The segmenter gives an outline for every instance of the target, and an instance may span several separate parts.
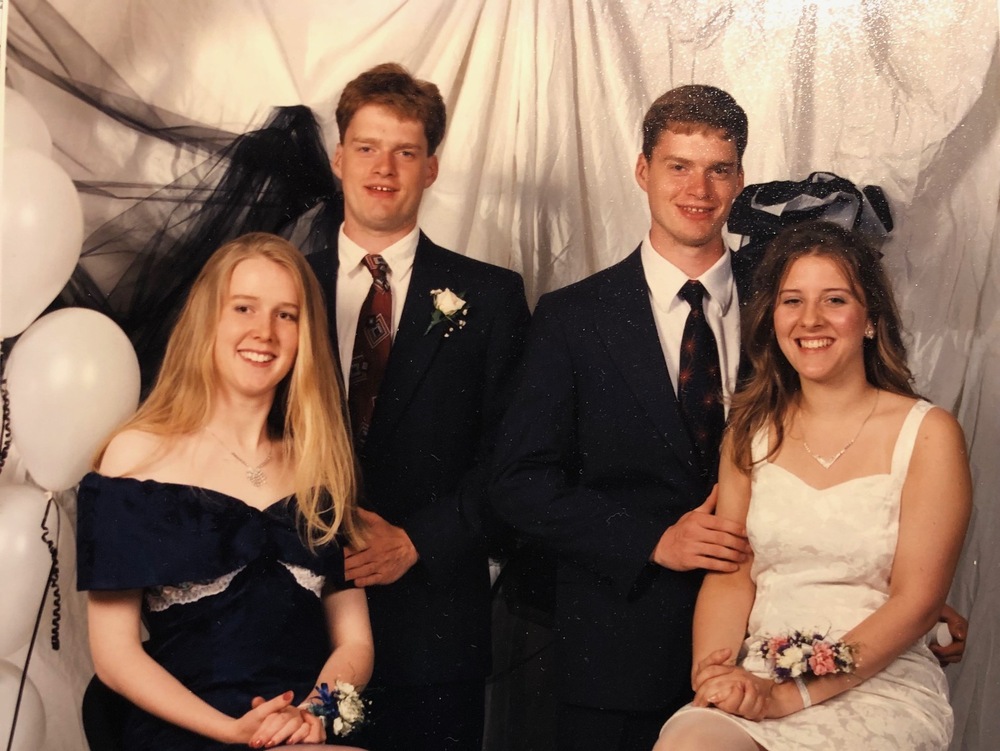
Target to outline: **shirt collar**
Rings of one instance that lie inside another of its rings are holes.
[[[655,297],[661,298],[668,310],[676,304],[685,304],[678,294],[682,287],[690,278],[672,263],[659,254],[653,247],[648,234],[641,245],[641,259],[647,282]],[[720,306],[723,315],[727,314],[733,298],[734,281],[731,262],[731,252],[727,249],[717,262],[698,278],[705,288],[710,298]]]
[[[376,255],[383,256],[391,272],[397,280],[407,274],[413,266],[416,250],[419,240],[419,228],[415,226],[411,232]],[[348,237],[344,231],[343,224],[341,224],[338,241],[338,259],[340,267],[349,274],[353,274],[363,268],[362,260],[368,252]]]

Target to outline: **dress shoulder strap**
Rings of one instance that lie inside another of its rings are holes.
[[[765,423],[754,435],[751,442],[751,459],[754,464],[761,462],[767,456],[769,445],[769,427]]]
[[[897,437],[891,464],[891,475],[896,478],[905,478],[920,425],[924,417],[934,406],[929,401],[919,400],[914,403],[906,417]]]

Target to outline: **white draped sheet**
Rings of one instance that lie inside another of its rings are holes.
[[[712,83],[731,92],[748,112],[751,126],[745,165],[747,183],[803,178],[813,170],[828,171],[885,189],[897,225],[884,251],[910,337],[911,362],[921,392],[958,415],[967,433],[975,481],[975,513],[950,601],[972,621],[965,662],[949,669],[957,722],[953,748],[984,751],[1000,747],[1000,559],[1000,461],[1000,321],[1000,230],[1000,68],[997,7],[993,0],[659,0],[338,0],[174,0],[168,3],[151,0],[13,0],[8,40],[58,67],[60,39],[39,38],[32,21],[49,12],[61,13],[144,102],[207,125],[242,133],[261,124],[272,106],[305,103],[326,123],[328,143],[337,139],[333,111],[343,84],[373,64],[393,59],[440,85],[450,112],[438,181],[425,197],[420,223],[437,242],[523,273],[531,299],[618,261],[641,240],[649,221],[644,199],[633,178],[642,115],[655,96],[678,84]],[[171,181],[205,157],[123,127],[11,61],[6,78],[41,112],[54,136],[56,158],[76,180],[119,183],[118,198],[85,196],[88,232],[127,208],[130,200]],[[71,706],[49,706],[49,748],[83,748]],[[85,655],[64,655],[78,673],[88,670]],[[74,78],[88,82],[87,70],[73,70]],[[52,704],[67,697],[46,694]]]

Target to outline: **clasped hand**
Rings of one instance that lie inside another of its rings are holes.
[[[702,505],[686,513],[663,533],[654,550],[650,560],[666,568],[678,571],[698,569],[728,573],[736,571],[741,563],[745,562],[751,549],[743,526],[731,520],[719,517],[713,513],[717,502],[718,490],[717,484],[710,495]]]
[[[729,713],[754,721],[779,715],[772,711],[772,691],[775,686],[773,681],[758,677],[733,664],[731,649],[721,649],[712,653],[698,663],[693,672],[692,686],[696,694],[692,705],[701,707],[714,706]]]
[[[416,549],[405,530],[389,523],[379,515],[365,509],[359,509],[359,515],[366,528],[367,545],[363,548],[345,547],[345,578],[359,587],[390,584],[402,577],[419,559]]]
[[[235,720],[237,741],[248,744],[251,748],[272,748],[280,744],[291,745],[306,743],[325,743],[326,733],[322,719],[305,710],[290,705],[294,695],[289,691],[269,700],[259,696],[254,698],[251,703],[251,710]]]

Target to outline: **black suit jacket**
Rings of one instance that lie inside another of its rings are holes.
[[[394,685],[418,685],[483,678],[491,667],[489,580],[485,540],[492,529],[485,497],[496,429],[505,408],[512,375],[519,360],[529,316],[521,278],[517,274],[438,247],[421,233],[404,306],[366,442],[358,457],[363,481],[362,505],[407,531],[421,558],[397,583],[367,588],[375,645],[375,682]],[[433,313],[432,289],[449,288],[468,302],[467,324],[449,334],[446,321],[425,333]],[[331,336],[336,353],[336,302],[337,252],[335,247],[308,257],[328,297]]]
[[[519,386],[503,425],[497,449],[497,476],[492,498],[499,514],[524,533],[559,553],[555,613],[559,691],[562,701],[607,709],[656,710],[675,706],[690,696],[691,629],[694,603],[702,576],[699,572],[673,572],[647,561],[664,530],[706,499],[716,478],[717,460],[703,468],[682,420],[659,342],[638,249],[619,264],[571,286],[544,296],[535,310]],[[741,303],[748,299],[746,258],[733,260]]]

